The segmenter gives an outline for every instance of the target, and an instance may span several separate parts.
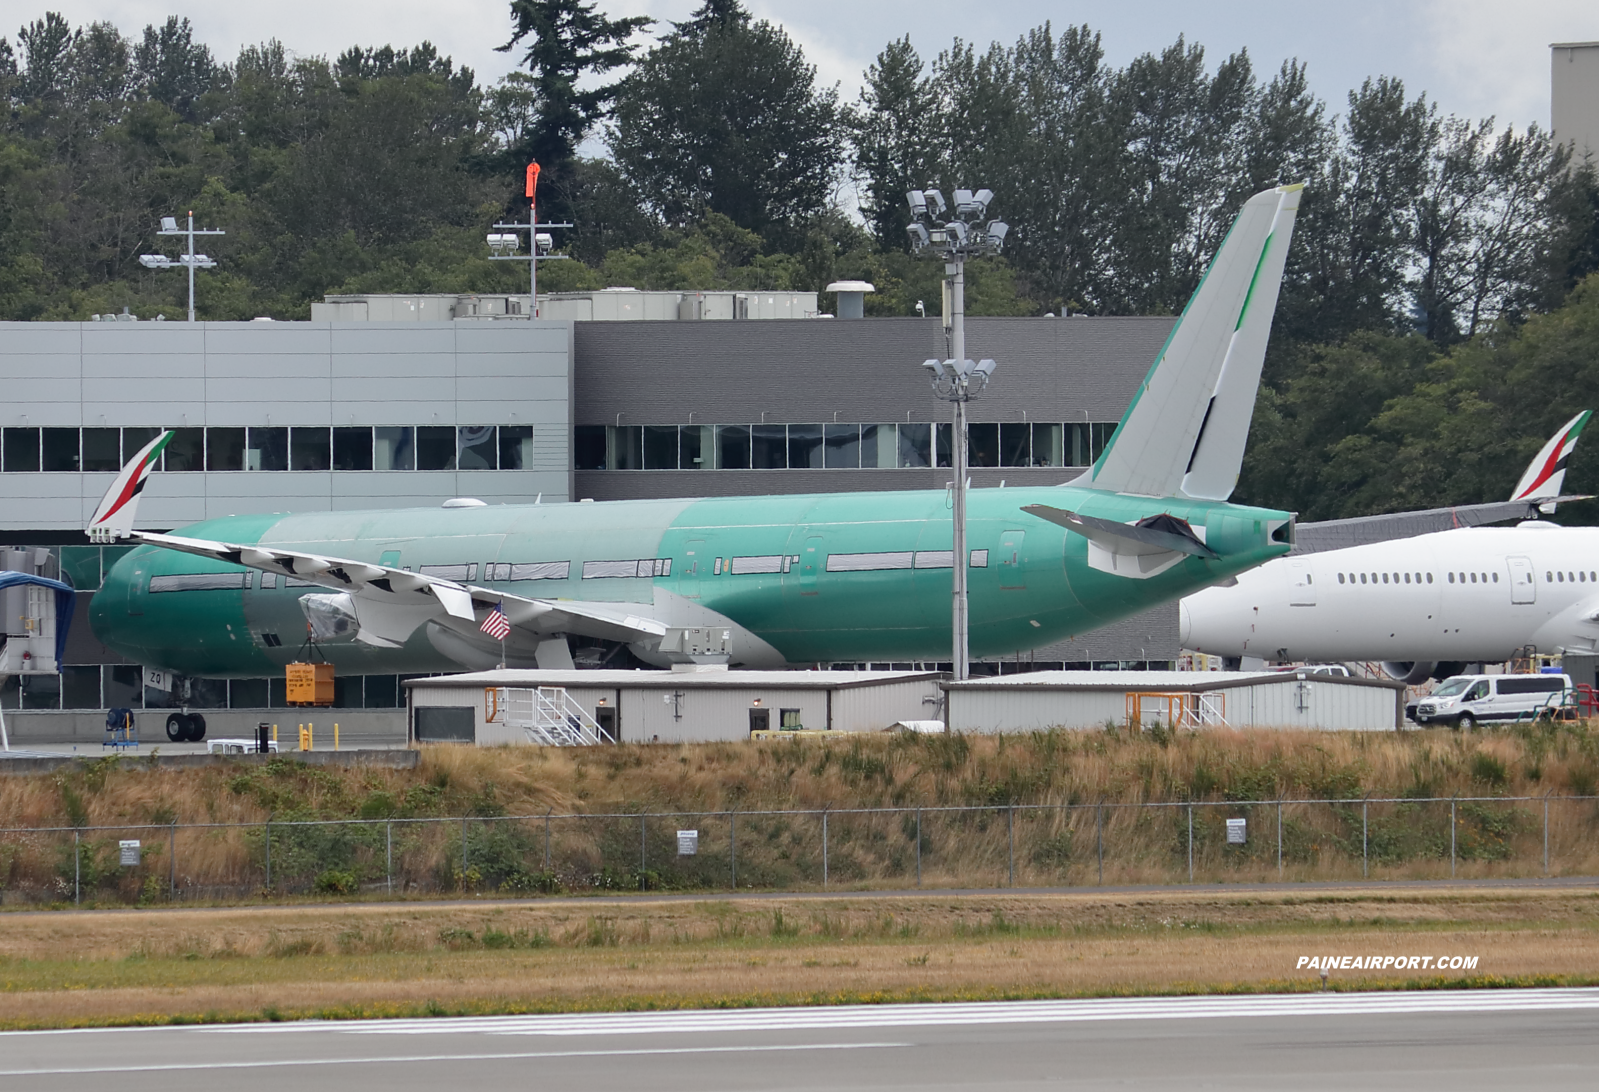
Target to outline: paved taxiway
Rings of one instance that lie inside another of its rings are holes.
[[[0,1087],[58,1092],[232,1090],[327,1092],[517,1088],[692,1092],[722,1090],[1006,1089],[1057,1086],[1084,1089],[1392,1089],[1410,1091],[1523,1088],[1591,1090],[1599,1078],[1599,990],[1517,990],[1068,1001],[476,1018],[13,1033],[0,1034]]]

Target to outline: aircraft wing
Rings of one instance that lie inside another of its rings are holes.
[[[1297,524],[1292,556],[1402,539],[1454,529],[1522,519],[1537,519],[1541,505],[1591,499],[1589,495],[1562,495],[1489,503]]]
[[[127,539],[301,580],[329,590],[333,594],[303,596],[302,604],[316,634],[323,639],[351,636],[357,641],[380,647],[396,647],[406,642],[419,626],[431,621],[474,637],[482,620],[498,605],[510,626],[535,634],[572,633],[611,640],[630,641],[661,638],[668,628],[660,622],[628,612],[627,605],[532,598],[386,566],[277,547],[235,544],[159,533],[130,532]]]

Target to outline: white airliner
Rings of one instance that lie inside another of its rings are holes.
[[[1180,601],[1182,647],[1224,657],[1255,657],[1272,661],[1379,661],[1388,675],[1411,683],[1458,673],[1466,663],[1503,661],[1529,645],[1542,652],[1599,652],[1599,527],[1568,528],[1530,519],[1511,528],[1469,527],[1323,552],[1287,556],[1238,575],[1236,582],[1207,589]],[[1592,411],[1584,411],[1557,432],[1530,465],[1512,495],[1513,502],[1559,497],[1568,457]]]

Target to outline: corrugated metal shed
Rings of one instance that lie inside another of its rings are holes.
[[[1403,724],[1403,683],[1292,671],[1263,673],[1229,672],[1088,672],[1062,671],[1012,675],[959,683],[942,683],[949,704],[947,722],[953,730],[969,732],[1032,731],[1056,727],[1082,729],[1126,724],[1135,708],[1142,723],[1167,722],[1180,702],[1201,715],[1206,726],[1370,730],[1399,729]]]
[[[752,726],[751,710],[764,711],[770,729],[783,727],[783,713],[791,712],[791,726],[846,732],[881,731],[899,721],[937,715],[940,676],[933,673],[833,671],[646,671],[590,670],[558,671],[496,670],[408,680],[411,734],[416,738],[417,708],[472,710],[472,737],[478,744],[527,743],[525,735],[499,719],[488,720],[493,704],[487,693],[499,688],[561,687],[590,717],[615,724],[621,741],[687,742],[747,739]]]

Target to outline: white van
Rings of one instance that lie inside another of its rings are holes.
[[[1419,724],[1442,722],[1469,729],[1479,722],[1523,720],[1545,708],[1558,708],[1573,688],[1569,675],[1549,673],[1512,675],[1459,675],[1448,678],[1431,694],[1418,701],[1414,719]]]

